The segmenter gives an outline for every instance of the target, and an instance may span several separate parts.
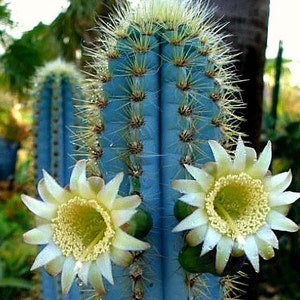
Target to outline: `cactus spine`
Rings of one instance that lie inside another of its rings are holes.
[[[192,1],[162,0],[143,0],[135,9],[131,9],[129,3],[120,7],[116,15],[112,19],[112,25],[105,27],[100,38],[105,47],[89,51],[94,59],[93,70],[93,79],[87,82],[87,93],[90,97],[87,103],[84,118],[87,128],[78,134],[84,139],[88,154],[91,173],[100,173],[107,180],[122,170],[126,175],[126,180],[122,188],[122,193],[139,193],[143,200],[143,208],[151,214],[153,219],[153,227],[147,239],[153,244],[152,251],[138,257],[130,270],[129,277],[132,281],[132,290],[125,295],[125,287],[118,283],[109,288],[107,299],[116,299],[117,295],[123,294],[125,299],[201,299],[206,296],[210,299],[217,299],[221,297],[219,278],[208,275],[207,277],[188,273],[181,268],[178,262],[178,255],[183,245],[182,238],[170,232],[175,223],[173,208],[178,195],[170,186],[172,179],[187,176],[183,164],[201,165],[212,158],[207,141],[211,139],[221,141],[228,149],[238,136],[238,126],[240,119],[234,113],[235,109],[241,106],[236,85],[237,80],[233,67],[234,56],[221,33],[222,26],[213,21],[213,10],[204,2],[195,5]]]
[[[33,107],[34,115],[34,131],[35,161],[36,181],[42,177],[42,169],[44,169],[55,177],[62,184],[67,184],[70,176],[71,167],[74,165],[74,159],[70,156],[75,153],[75,145],[71,143],[73,136],[71,130],[74,125],[78,126],[79,119],[75,113],[75,101],[82,98],[82,92],[80,87],[82,80],[81,75],[74,65],[60,60],[56,60],[48,63],[44,66],[38,69],[33,80],[33,94],[35,99]],[[79,290],[75,285],[67,297],[61,297],[60,284],[43,269],[41,275],[42,279],[41,286],[42,299],[75,299],[79,297]]]

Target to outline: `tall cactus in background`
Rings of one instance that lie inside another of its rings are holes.
[[[82,93],[81,86],[83,77],[73,64],[67,63],[60,60],[56,60],[48,63],[44,66],[38,69],[33,80],[33,94],[35,99],[33,107],[34,115],[34,128],[35,162],[36,180],[41,179],[43,169],[52,174],[60,182],[64,185],[66,185],[70,176],[71,168],[75,163],[74,157],[72,157],[76,151],[76,147],[71,143],[73,135],[72,131],[73,127],[79,125],[79,119],[75,114],[76,101],[82,100]],[[41,274],[42,278],[41,295],[42,299],[75,299],[79,297],[79,289],[75,286],[67,297],[62,296],[60,285],[57,279],[54,279],[43,270]]]
[[[233,64],[235,58],[220,32],[224,26],[213,20],[214,9],[209,8],[207,3],[203,2],[196,4],[191,1],[163,0],[145,0],[132,10],[129,4],[118,6],[116,16],[112,16],[110,25],[101,25],[101,33],[100,42],[105,46],[91,50],[90,54],[94,60],[92,79],[87,82],[88,99],[83,117],[86,127],[84,131],[77,132],[78,138],[84,141],[88,153],[90,174],[99,175],[108,180],[122,170],[125,174],[125,180],[121,188],[121,193],[141,195],[143,209],[151,214],[153,219],[153,227],[148,236],[148,240],[154,247],[141,256],[138,252],[127,276],[133,284],[121,285],[126,275],[117,274],[121,281],[110,288],[106,299],[118,299],[120,294],[125,299],[198,299],[202,298],[217,299],[221,298],[220,278],[216,277],[190,273],[182,268],[178,261],[178,255],[184,245],[182,236],[170,232],[176,223],[174,212],[178,219],[183,219],[190,211],[191,207],[178,200],[179,194],[171,188],[171,183],[175,178],[188,178],[184,165],[202,166],[205,162],[214,160],[207,140],[218,140],[228,149],[237,140],[239,119],[233,111],[241,106]],[[137,228],[142,224],[138,219]]]

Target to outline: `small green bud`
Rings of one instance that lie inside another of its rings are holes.
[[[151,229],[153,225],[153,221],[151,215],[146,211],[140,208],[138,208],[136,212],[129,222],[125,224],[124,229],[127,233],[137,238],[138,239],[144,238],[148,234]]]
[[[216,251],[210,251],[204,255],[200,256],[202,245],[200,245],[193,247],[185,245],[179,254],[178,259],[180,264],[183,268],[185,270],[192,273],[210,273],[216,276],[221,276],[232,275],[239,271],[243,265],[245,261],[245,256],[236,257],[230,256],[229,262],[226,266],[225,270],[220,274],[217,273],[215,267],[215,257]]]
[[[174,214],[177,220],[180,221],[182,220],[192,213],[196,208],[180,200],[178,200],[175,202],[174,209]]]

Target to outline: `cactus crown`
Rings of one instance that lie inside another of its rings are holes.
[[[35,100],[33,104],[34,118],[33,130],[34,134],[35,147],[36,179],[42,176],[41,170],[45,169],[53,174],[59,180],[65,182],[70,174],[70,167],[74,164],[74,160],[70,155],[75,155],[75,147],[71,142],[73,135],[71,131],[73,127],[79,125],[79,118],[75,113],[75,107],[82,96],[81,86],[83,82],[83,77],[74,64],[65,62],[60,59],[49,62],[37,70],[35,75],[32,80],[33,82],[33,95]]]

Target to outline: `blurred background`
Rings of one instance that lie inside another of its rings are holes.
[[[91,30],[97,26],[96,20],[106,18],[115,4],[115,0],[0,0],[0,299],[37,299],[36,290],[39,280],[37,274],[28,271],[36,254],[34,247],[23,244],[21,235],[31,227],[31,217],[20,201],[20,193],[32,195],[36,193],[33,167],[32,104],[32,80],[37,68],[54,59],[61,58],[68,62],[73,62],[80,70],[87,71],[89,57],[85,55],[85,46],[91,47],[97,36],[96,30]],[[210,3],[217,6],[216,18],[222,18],[222,22],[230,22],[223,31],[230,34],[228,41],[239,55],[236,67],[241,79],[242,96],[247,107],[240,112],[248,120],[241,126],[250,144],[260,151],[268,139],[273,142],[273,156],[272,171],[276,172],[291,169],[293,174],[291,190],[300,191],[300,51],[299,35],[300,21],[299,15],[300,7],[300,0],[211,0]],[[280,248],[273,259],[262,262],[261,274],[254,274],[250,268],[244,270],[249,275],[245,279],[247,294],[243,299],[260,300],[268,299],[295,300],[300,299],[300,279],[299,275],[300,249],[300,237],[298,233],[280,235]],[[300,224],[300,203],[293,205],[289,217]]]

